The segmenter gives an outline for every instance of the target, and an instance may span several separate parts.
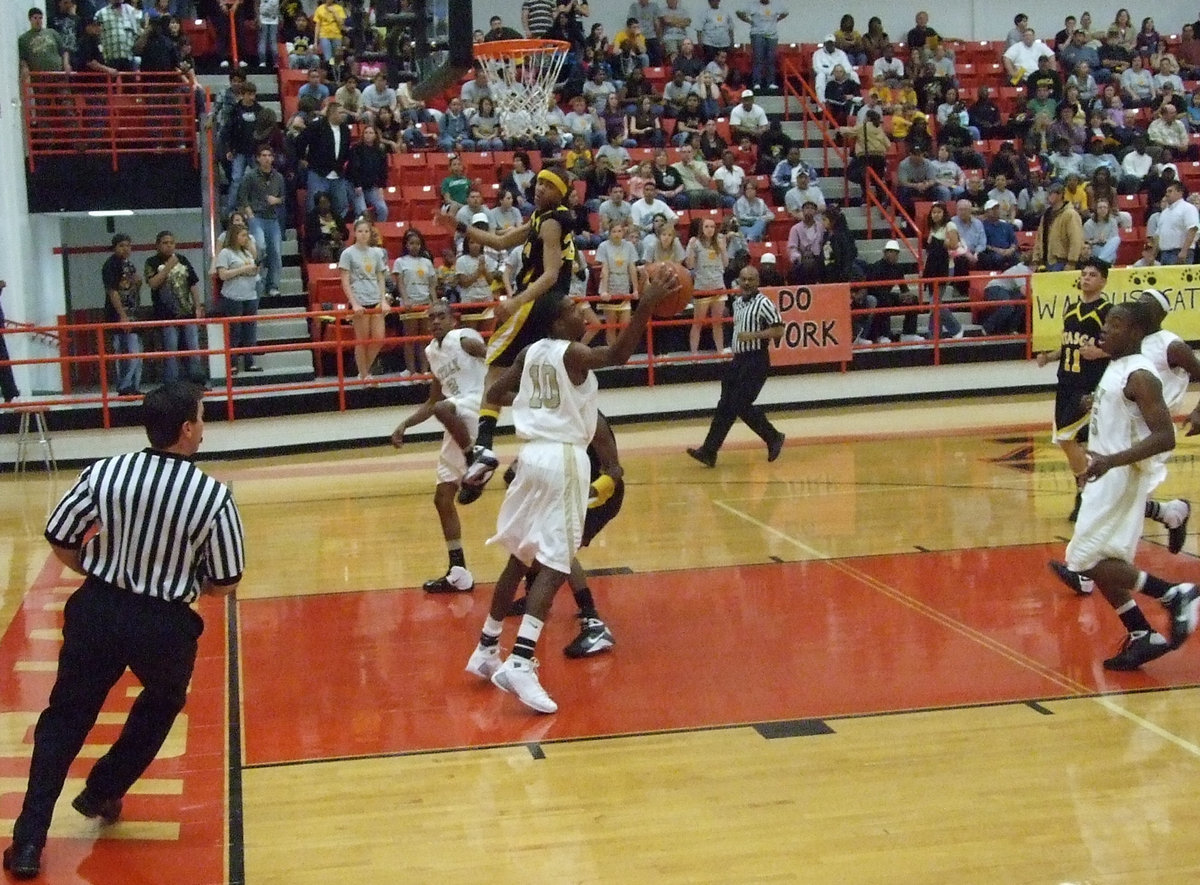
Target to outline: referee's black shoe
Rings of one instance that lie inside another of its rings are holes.
[[[780,456],[786,437],[782,432],[778,432],[776,437],[772,442],[768,443],[768,462],[774,462]]]
[[[71,805],[76,811],[88,818],[100,817],[105,824],[115,824],[121,816],[123,804],[120,798],[101,800],[97,798],[86,788],[72,801]]]
[[[3,869],[11,873],[13,878],[19,880],[27,880],[37,877],[40,872],[40,864],[42,848],[32,843],[21,843],[15,842],[3,851]]]
[[[686,453],[691,457],[705,466],[710,468],[714,468],[716,463],[716,458],[715,454],[710,453],[702,448],[687,448]]]

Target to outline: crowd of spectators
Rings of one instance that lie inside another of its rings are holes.
[[[373,10],[321,0],[218,0],[208,12],[230,40],[228,8],[259,37],[240,39],[247,63],[305,69],[294,112],[278,121],[238,70],[216,101],[216,131],[227,170],[223,214],[240,219],[261,258],[258,295],[278,293],[280,230],[289,222],[302,227],[306,260],[336,261],[355,220],[388,221],[389,153],[515,151],[498,192],[467,176],[459,160],[438,187],[445,201],[462,207],[461,220],[498,229],[518,223],[532,211],[533,152],[563,163],[584,186],[570,197],[577,243],[590,260],[577,270],[618,319],[637,293],[628,265],[667,258],[686,261],[703,285],[733,278],[772,229],[780,240],[765,260],[764,275],[799,284],[829,281],[877,283],[854,293],[858,305],[915,304],[937,292],[946,301],[967,297],[964,285],[903,283],[903,263],[891,248],[873,265],[858,260],[844,215],[757,98],[779,90],[778,24],[788,10],[770,2],[744,3],[633,0],[621,30],[610,38],[585,1],[524,0],[515,28],[496,14],[476,42],[543,35],[571,45],[541,133],[510,134],[482,69],[445,101],[422,102],[412,94],[419,67],[404,36],[370,26]],[[1009,289],[1016,270],[1068,268],[1092,254],[1115,263],[1123,239],[1142,230],[1154,251],[1138,249],[1139,261],[1189,261],[1196,238],[1184,205],[1196,210],[1180,175],[1180,162],[1197,158],[1190,127],[1200,124],[1200,90],[1189,95],[1186,84],[1200,74],[1199,23],[1184,25],[1180,42],[1162,37],[1148,18],[1137,26],[1123,9],[1106,28],[1070,16],[1055,36],[1042,40],[1021,13],[990,64],[954,57],[960,42],[937,31],[924,11],[895,43],[874,16],[861,34],[847,14],[806,59],[812,85],[850,150],[850,178],[866,186],[871,169],[917,220],[923,278],[930,281],[980,270],[1001,273],[995,290]],[[192,14],[185,0],[158,0],[146,12],[120,1],[92,10],[90,0],[59,0],[49,28],[31,11],[31,30],[20,38],[23,70],[128,70],[140,62],[188,73],[187,46],[172,13]],[[513,274],[511,256],[432,255],[414,230],[413,250],[433,262],[430,292],[455,298],[502,294]],[[986,331],[1020,332],[1016,311],[994,311],[985,316]],[[887,322],[858,323],[860,343],[893,338]],[[930,320],[949,338],[963,331],[944,309]],[[916,311],[904,315],[900,338],[915,341]],[[719,308],[698,297],[695,316],[713,318]],[[730,63],[749,41],[749,71]],[[129,23],[120,41],[108,32],[117,20]],[[1145,193],[1144,210],[1119,199]],[[464,258],[477,272],[456,272]],[[661,65],[665,80],[645,76]]]

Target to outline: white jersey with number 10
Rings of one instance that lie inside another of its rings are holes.
[[[525,440],[542,440],[587,446],[593,437],[597,421],[597,400],[598,382],[594,373],[590,371],[582,384],[576,385],[571,382],[564,364],[564,356],[570,342],[558,339],[543,339],[530,345],[525,352],[525,362],[518,393],[513,405],[513,420],[517,434]]]

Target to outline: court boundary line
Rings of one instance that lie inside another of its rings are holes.
[[[226,598],[227,738],[227,812],[226,821],[228,850],[227,855],[227,878],[230,885],[245,885],[245,845],[243,776],[242,729],[240,635],[240,624],[236,597],[232,594]]]
[[[516,739],[512,741],[473,745],[418,749],[366,754],[323,757],[244,764],[243,771],[255,771],[311,765],[331,764],[504,749],[526,749],[534,743],[542,747],[635,738],[695,734],[742,729],[752,730],[759,726],[798,720],[835,722],[1022,706],[1073,701],[1091,701],[1140,726],[1141,717],[1115,705],[1110,709],[1103,701],[1115,698],[1184,691],[1200,690],[1200,683],[1183,684],[1080,694],[1070,694],[946,705],[835,714],[824,716],[793,717],[673,728],[531,740]],[[1166,732],[1159,737],[1192,751],[1193,745]],[[1030,713],[1044,716],[1030,707]],[[1200,746],[1193,749],[1200,754]]]

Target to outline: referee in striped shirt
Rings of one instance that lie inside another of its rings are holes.
[[[767,379],[770,367],[768,342],[780,340],[783,334],[783,323],[776,304],[759,291],[759,275],[757,269],[748,265],[739,272],[738,283],[740,294],[733,302],[733,357],[722,379],[720,397],[705,441],[700,447],[686,449],[691,457],[708,467],[715,467],[717,454],[736,419],[741,418],[767,445],[769,462],[775,461],[781,453],[785,436],[772,425],[761,408],[754,404]]]
[[[226,595],[234,593],[243,572],[243,532],[230,488],[203,473],[191,460],[203,439],[202,390],[194,384],[176,381],[146,395],[142,413],[150,447],[142,451],[100,460],[84,470],[50,517],[44,534],[60,562],[86,579],[66,603],[57,676],[48,704],[36,724],[27,793],[2,865],[18,879],[35,878],[55,805],[67,776],[111,688],[129,667],[143,686],[114,745],[94,765],[72,807],[84,815],[112,823],[120,817],[123,796],[155,758],[185,702],[204,622],[192,606],[200,594]]]

